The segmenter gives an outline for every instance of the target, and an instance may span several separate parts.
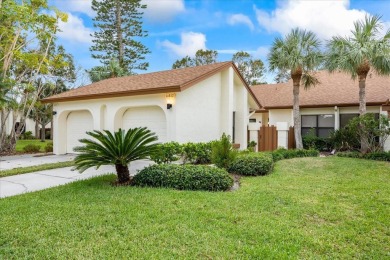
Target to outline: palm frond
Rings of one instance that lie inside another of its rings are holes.
[[[116,132],[112,133],[106,130],[102,131],[95,130],[86,134],[90,136],[94,139],[87,139],[87,138],[79,140],[83,145],[75,148],[74,151],[79,153],[75,159],[76,169],[82,172],[91,167],[99,167],[103,165],[119,165],[127,166],[131,161],[148,158],[151,155],[156,152],[158,138],[155,134],[145,127],[134,128],[127,131],[120,129]]]

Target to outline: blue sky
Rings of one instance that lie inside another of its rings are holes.
[[[285,35],[291,28],[298,27],[314,31],[319,37],[325,41],[333,35],[347,35],[352,28],[353,21],[364,18],[366,14],[380,14],[385,28],[390,28],[390,0],[352,1],[336,0],[332,1],[320,0],[308,0],[302,1],[294,0],[272,1],[234,0],[141,0],[149,7],[145,10],[144,19],[144,29],[148,31],[149,36],[140,40],[152,51],[145,57],[150,64],[148,72],[170,69],[174,61],[187,55],[193,56],[198,49],[210,49],[219,51],[218,61],[231,60],[232,54],[240,50],[248,51],[256,58],[260,58],[266,63],[267,53],[275,37]],[[60,24],[61,32],[58,36],[59,42],[74,56],[76,64],[84,69],[88,69],[95,65],[99,65],[99,61],[92,59],[89,49],[92,39],[90,35],[95,29],[92,24],[92,18],[94,14],[91,8],[91,0],[50,0],[49,3],[60,10],[68,13],[69,17],[67,24]],[[273,78],[272,73],[267,73],[265,80],[271,83]],[[79,80],[79,84],[85,84],[89,81],[85,77]]]

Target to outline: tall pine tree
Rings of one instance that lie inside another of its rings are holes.
[[[112,59],[116,59],[119,63],[120,67],[128,74],[135,74],[134,70],[146,70],[149,65],[145,60],[145,55],[150,53],[149,49],[138,40],[147,36],[147,32],[142,29],[142,9],[146,9],[146,5],[141,4],[141,0],[92,0],[92,9],[97,13],[94,19],[94,26],[99,29],[94,33],[93,46],[89,49],[93,52],[92,57],[100,60],[103,64],[108,65]]]

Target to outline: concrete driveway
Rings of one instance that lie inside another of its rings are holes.
[[[115,169],[114,166],[102,166],[97,170],[93,168],[87,170],[81,174],[77,171],[72,170],[72,167],[61,168],[36,172],[0,178],[0,198],[3,198],[34,191],[42,190],[48,188],[66,184],[74,181],[86,179],[93,177],[110,173],[115,173]],[[135,175],[138,171],[153,163],[148,160],[140,160],[131,163],[130,170],[131,175]],[[19,167],[25,167],[26,163]],[[68,158],[66,155],[62,159]]]
[[[75,157],[75,154],[57,155],[50,154],[52,155],[38,154],[29,154],[27,155],[20,155],[4,156],[0,157],[0,171],[3,170],[7,170],[20,167],[26,167],[39,165],[44,164],[60,162],[69,161],[73,160]]]

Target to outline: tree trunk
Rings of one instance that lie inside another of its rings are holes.
[[[118,61],[120,65],[121,68],[124,68],[124,49],[122,31],[122,25],[121,8],[120,1],[118,0],[116,0],[116,29],[118,45],[119,54]]]
[[[360,76],[359,77],[359,114],[361,115],[365,115],[366,113],[366,96],[365,91],[366,75],[362,75]]]
[[[36,116],[35,121],[35,138],[38,139],[39,137],[39,129],[38,116]]]
[[[41,126],[41,139],[40,137],[41,141],[41,142],[45,142],[45,126],[43,123]]]
[[[366,81],[367,73],[363,73],[365,74],[359,75],[359,112],[360,116],[362,116],[366,114],[366,102],[365,85]],[[361,149],[361,153],[365,154],[368,150],[368,137],[364,134],[362,134],[360,137]],[[363,128],[365,127],[361,123],[360,127]],[[366,132],[364,131],[361,132],[364,133]]]
[[[125,165],[119,164],[115,164],[117,174],[118,178],[118,183],[121,184],[125,183],[129,181],[130,181],[130,175],[129,170],[127,165],[123,166]]]
[[[303,149],[303,146],[301,132],[301,122],[300,113],[299,100],[300,80],[294,80],[293,83],[293,111],[294,129],[294,133],[296,145],[296,149]]]

